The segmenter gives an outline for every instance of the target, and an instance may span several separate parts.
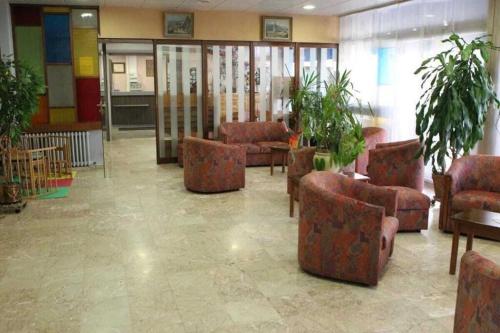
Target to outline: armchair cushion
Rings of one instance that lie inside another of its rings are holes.
[[[385,187],[394,190],[398,192],[398,210],[425,210],[429,209],[431,202],[430,198],[426,195],[414,189],[406,187],[396,186],[388,186]]]
[[[489,211],[500,212],[500,193],[496,192],[492,192],[473,190],[468,190],[462,191],[454,195],[452,205],[452,210],[462,211],[474,208],[487,210]]]
[[[454,194],[460,191],[467,190],[478,190],[490,192],[500,192],[500,169],[500,156],[480,155],[469,155],[455,160],[446,174],[451,176],[452,180],[451,189],[451,194]]]

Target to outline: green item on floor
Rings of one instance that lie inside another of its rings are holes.
[[[69,196],[69,187],[59,187],[61,188],[57,188],[57,189],[55,192],[44,195],[40,195],[38,198],[43,200],[44,199],[55,199],[64,198]]]

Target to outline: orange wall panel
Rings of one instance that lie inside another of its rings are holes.
[[[40,95],[39,98],[38,112],[33,115],[32,119],[32,123],[33,125],[37,125],[48,124],[49,122],[49,111],[47,97],[46,95]]]

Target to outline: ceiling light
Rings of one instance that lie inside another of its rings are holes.
[[[310,4],[308,5],[304,5],[303,8],[305,10],[313,10],[317,7],[314,5]]]
[[[428,18],[432,18],[436,16],[433,14],[426,14],[425,17]]]
[[[89,18],[93,16],[93,14],[89,12],[84,12],[86,13],[82,13],[81,16],[83,18]]]

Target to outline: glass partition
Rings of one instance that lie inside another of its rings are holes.
[[[279,119],[283,119],[288,123],[289,114],[292,108],[288,105],[290,95],[290,90],[293,85],[293,79],[295,75],[295,48],[292,46],[255,46],[255,119],[258,121],[275,121]]]
[[[207,50],[208,102],[208,134],[209,138],[217,138],[220,124],[224,122],[241,122],[250,121],[250,87],[249,83],[250,63],[249,45],[208,45]]]
[[[201,45],[167,45],[159,44],[156,51],[158,95],[158,119],[159,157],[163,160],[168,160],[176,158],[178,145],[185,136],[192,136],[203,137],[202,110],[202,50]]]
[[[319,75],[318,78],[319,82],[331,81],[337,70],[337,49],[333,47],[300,47],[300,74],[302,78],[303,73],[311,73],[313,72]]]

